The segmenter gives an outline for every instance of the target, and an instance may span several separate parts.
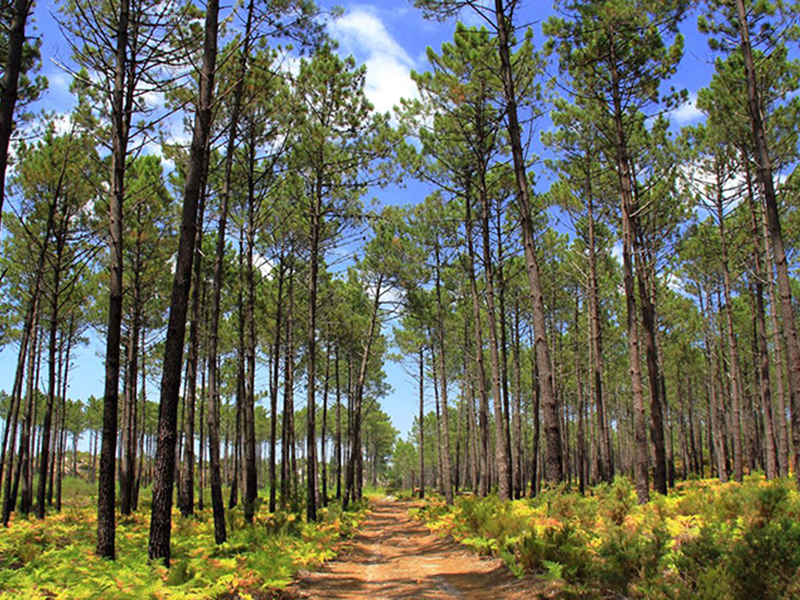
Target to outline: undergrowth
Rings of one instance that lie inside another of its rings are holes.
[[[431,499],[416,512],[432,529],[448,533],[480,553],[501,557],[517,575],[530,574],[553,580],[559,597],[592,598],[616,597],[665,599],[700,598],[775,599],[800,597],[800,495],[789,480],[766,481],[762,476],[750,476],[741,484],[707,480],[682,483],[666,497],[654,495],[649,505],[637,506],[635,491],[628,479],[619,478],[612,484],[592,488],[586,496],[562,490],[547,491],[535,498],[504,502],[493,496],[485,498],[459,497],[454,507],[446,507],[440,499]]]
[[[176,512],[173,517],[172,560],[169,569],[148,560],[149,509],[117,520],[117,560],[109,561],[95,557],[96,529],[96,509],[82,506],[67,508],[60,514],[48,515],[45,521],[17,519],[0,536],[0,598],[218,598],[270,597],[272,591],[288,586],[297,570],[313,567],[334,556],[334,544],[343,536],[351,536],[366,513],[363,505],[344,513],[337,504],[320,510],[320,523],[310,524],[295,513],[281,512],[272,515],[262,506],[253,526],[246,526],[239,510],[227,513],[228,541],[220,546],[215,546],[210,508],[198,513],[195,517],[183,518]]]

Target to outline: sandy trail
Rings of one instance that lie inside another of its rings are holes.
[[[517,580],[499,560],[482,558],[460,546],[450,539],[442,538],[432,533],[422,524],[410,518],[407,511],[413,503],[386,498],[372,503],[371,512],[349,549],[337,559],[326,564],[321,571],[304,576],[288,590],[290,596],[297,598],[332,599],[369,598],[373,600],[411,598],[439,599],[448,598],[479,599],[518,599],[535,597],[539,591],[532,580]]]

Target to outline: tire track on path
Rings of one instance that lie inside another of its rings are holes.
[[[306,575],[286,590],[289,597],[316,599],[368,598],[372,600],[397,599],[440,599],[451,598],[475,600],[488,598],[494,600],[506,599],[515,600],[535,597],[544,591],[542,585],[529,578],[521,580],[514,577],[500,560],[480,557],[465,549],[449,538],[439,537],[421,523],[412,519],[407,513],[413,502],[385,498],[372,503],[370,514],[349,547],[339,558],[328,563],[318,572]]]

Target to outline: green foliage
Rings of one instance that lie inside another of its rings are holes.
[[[229,596],[263,595],[288,585],[297,569],[310,568],[334,556],[334,543],[342,536],[351,536],[365,513],[363,507],[345,513],[337,504],[320,511],[321,521],[311,525],[293,513],[281,512],[272,515],[263,510],[256,517],[255,526],[246,526],[240,513],[230,513],[231,533],[226,544],[217,547],[213,541],[213,522],[209,509],[198,514],[196,518],[173,517],[173,563],[169,570],[147,561],[148,516],[139,512],[118,522],[118,558],[113,562],[95,557],[96,513],[94,508],[70,508],[59,514],[49,516],[45,522],[24,520],[14,521],[0,539],[0,598],[31,598],[54,597],[85,598],[203,598]]]
[[[518,576],[528,572],[554,582],[563,597],[687,598],[792,598],[800,592],[800,495],[789,480],[768,481],[754,475],[741,484],[705,480],[682,484],[668,497],[660,497],[645,505],[637,505],[634,486],[625,478],[618,478],[613,484],[594,487],[586,497],[564,490],[548,491],[533,499],[503,502],[493,496],[485,498],[461,498],[451,510],[435,498],[415,513],[428,521],[431,528],[446,531],[481,554],[501,557]]]

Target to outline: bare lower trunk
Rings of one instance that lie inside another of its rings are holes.
[[[773,178],[773,169],[761,109],[762,105],[750,40],[749,26],[744,0],[734,0],[738,16],[742,54],[747,82],[748,105],[751,128],[756,149],[757,175],[765,201],[768,230],[774,257],[781,310],[783,319],[783,331],[787,355],[788,377],[792,427],[795,455],[795,465],[799,464],[800,450],[800,342],[798,338],[787,258],[784,246],[779,213]],[[800,469],[795,468],[795,473],[800,486]]]
[[[200,78],[199,102],[194,129],[184,195],[182,222],[172,293],[164,359],[154,482],[148,555],[153,560],[163,559],[168,566],[170,557],[171,517],[175,468],[175,455],[177,432],[177,417],[187,309],[196,234],[198,205],[203,179],[211,127],[216,63],[219,4],[217,0],[209,0],[207,7],[203,62]]]
[[[503,0],[495,0],[495,13],[498,36],[498,44],[506,105],[506,114],[509,138],[513,160],[523,247],[533,313],[537,367],[540,379],[540,391],[544,414],[545,442],[547,453],[545,459],[545,479],[551,486],[563,481],[561,437],[557,405],[546,331],[546,314],[539,267],[534,240],[530,193],[518,119],[516,91],[510,52],[509,18],[505,13]]]
[[[129,14],[130,8],[129,0],[121,0],[119,12],[112,114],[112,135],[113,139],[112,164],[112,191],[109,202],[109,306],[108,310],[103,425],[98,491],[97,550],[98,556],[115,559],[115,466],[117,435],[117,420],[119,391],[121,328],[123,309],[123,282],[122,275],[123,263],[122,210],[130,114],[124,114],[124,98],[126,87],[130,87],[130,82],[126,82]]]

